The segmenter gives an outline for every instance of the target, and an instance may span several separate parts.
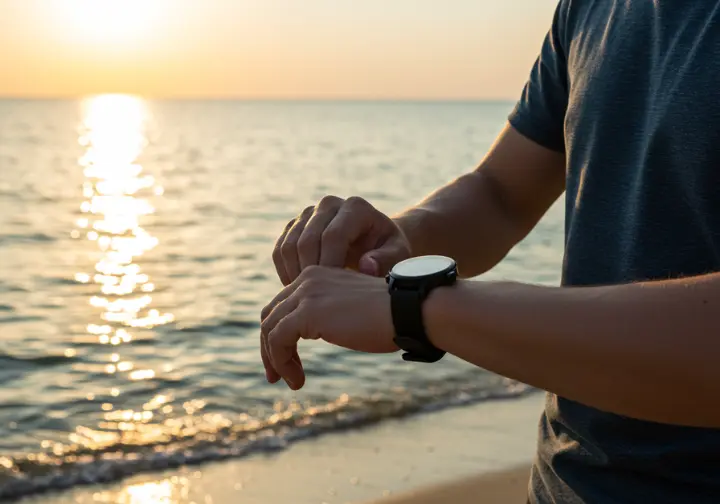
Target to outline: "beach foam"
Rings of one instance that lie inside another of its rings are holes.
[[[173,424],[175,428],[146,436],[133,432],[125,439],[91,429],[83,429],[77,434],[96,442],[91,448],[86,444],[53,445],[51,451],[0,459],[0,498],[10,499],[58,489],[119,480],[135,474],[283,450],[296,441],[329,433],[372,425],[391,419],[467,404],[517,398],[532,393],[533,389],[520,383],[498,378],[493,388],[486,383],[458,378],[411,389],[394,390],[381,394],[353,397],[344,394],[333,402],[307,406],[292,404],[268,417],[259,419],[241,416],[234,421],[218,417],[190,417],[185,424]]]
[[[50,494],[28,500],[25,504],[87,504],[99,502],[123,504],[150,503],[179,504],[201,503],[216,504],[265,504],[285,502],[295,504],[327,504],[360,503],[421,488],[423,492],[438,492],[434,486],[517,467],[527,469],[534,453],[538,419],[543,405],[543,394],[534,393],[516,399],[489,401],[381,423],[369,428],[325,436],[293,445],[291,449],[275,454],[259,454],[241,459],[139,475],[119,483],[75,489],[67,492]],[[517,481],[516,475],[514,493],[521,494],[526,483]],[[498,504],[504,501],[483,500],[479,492],[474,502],[492,502]]]

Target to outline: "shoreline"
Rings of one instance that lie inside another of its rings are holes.
[[[402,504],[406,502],[442,502],[442,495],[461,495],[470,492],[476,503],[480,494],[513,496],[525,492],[528,480],[521,475],[527,473],[534,454],[538,422],[544,399],[543,393],[534,393],[520,398],[478,403],[386,422],[360,430],[329,434],[299,442],[286,451],[134,476],[118,483],[83,487],[26,498],[22,504],[87,504],[100,502],[126,504],[235,504],[264,504],[282,502],[297,504],[335,504],[372,502],[393,496],[387,503]],[[505,498],[491,502],[505,503]]]

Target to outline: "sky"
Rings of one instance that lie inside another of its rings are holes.
[[[77,96],[113,92],[166,98],[377,99],[517,99],[548,29],[557,0],[0,0],[0,96],[25,97]]]

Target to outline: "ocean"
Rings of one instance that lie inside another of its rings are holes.
[[[305,389],[296,393],[266,383],[259,353],[259,310],[281,289],[271,261],[272,246],[289,219],[324,195],[363,196],[384,212],[395,213],[476,165],[502,127],[512,102],[329,102],[149,101],[130,96],[105,95],[79,100],[0,100],[0,498],[13,498],[49,490],[115,480],[134,473],[288,448],[295,440],[426,411],[474,402],[513,398],[533,391],[528,387],[449,357],[434,366],[405,363],[396,355],[362,355],[317,342],[302,342],[301,353],[308,377]],[[563,245],[563,208],[559,200],[530,235],[486,278],[559,284]]]

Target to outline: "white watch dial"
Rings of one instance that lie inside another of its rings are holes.
[[[418,257],[412,258],[403,261],[394,266],[391,273],[396,276],[412,278],[417,277],[421,277],[438,273],[450,268],[454,263],[453,259],[443,256],[422,256]]]

